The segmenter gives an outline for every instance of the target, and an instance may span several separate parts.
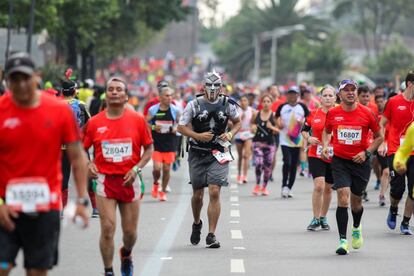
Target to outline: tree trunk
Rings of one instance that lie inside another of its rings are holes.
[[[67,64],[73,69],[78,69],[77,63],[77,59],[76,40],[76,33],[72,31],[68,33],[67,42]]]

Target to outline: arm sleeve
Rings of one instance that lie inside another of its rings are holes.
[[[398,149],[395,155],[393,163],[394,165],[394,168],[398,161],[398,163],[405,164],[407,161],[413,149],[414,145],[414,123],[412,123],[408,129],[403,143],[402,144]]]
[[[239,111],[236,105],[234,104],[230,104],[229,107],[229,111],[230,117],[231,119],[235,119],[239,117],[240,115]]]
[[[302,130],[301,131],[309,132],[311,130],[311,126],[312,118],[313,117],[312,113],[308,116],[307,116],[305,121],[302,127]]]
[[[180,116],[179,125],[188,125],[191,121],[194,115],[193,110],[193,102],[189,102],[191,103],[188,103],[183,112],[181,118]]]

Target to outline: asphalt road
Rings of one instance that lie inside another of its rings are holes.
[[[390,231],[386,225],[387,208],[378,207],[378,192],[373,189],[374,180],[372,176],[368,190],[370,201],[364,204],[365,211],[362,219],[364,244],[360,250],[351,250],[348,256],[336,256],[335,251],[338,240],[335,218],[336,198],[335,192],[328,218],[332,230],[325,232],[307,232],[306,228],[312,216],[311,207],[311,194],[313,185],[311,179],[299,176],[293,189],[294,199],[280,199],[281,165],[279,152],[279,161],[274,173],[275,181],[269,184],[270,195],[254,197],[251,193],[253,186],[253,169],[250,170],[248,185],[236,185],[236,162],[231,163],[229,187],[223,188],[221,196],[222,211],[216,236],[223,246],[219,249],[205,249],[205,237],[207,233],[207,219],[206,210],[208,203],[206,196],[202,216],[205,226],[202,232],[202,240],[198,246],[192,246],[189,240],[192,222],[190,200],[192,191],[188,181],[187,165],[185,161],[179,171],[172,173],[171,185],[172,189],[167,202],[159,202],[151,198],[148,192],[151,188],[151,165],[144,170],[147,187],[147,193],[142,202],[137,246],[133,250],[134,257],[135,275],[147,276],[168,275],[213,275],[217,276],[238,274],[253,275],[402,275],[414,275],[413,257],[414,237],[400,235],[399,230]],[[60,255],[59,266],[51,271],[50,275],[103,275],[103,267],[98,247],[99,231],[99,219],[92,219],[90,227],[86,230],[81,230],[72,224],[62,229],[60,244]],[[114,267],[116,275],[120,275],[120,264],[118,252],[116,252]],[[121,247],[121,234],[118,226],[116,236],[116,249]],[[20,266],[10,275],[24,275]],[[17,263],[21,266],[22,260],[21,255]],[[348,230],[350,240],[351,218]]]

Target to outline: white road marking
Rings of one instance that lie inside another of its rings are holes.
[[[161,221],[165,221],[167,219],[165,218],[160,218]]]
[[[245,273],[244,263],[243,259],[231,259],[231,273]]]
[[[243,239],[242,233],[241,230],[231,230],[231,238],[234,239]]]
[[[241,204],[237,203],[232,203],[231,206],[239,206]]]
[[[231,223],[229,224],[238,224],[239,222],[240,221],[233,220],[229,222]]]
[[[164,260],[171,260],[174,258],[172,257],[162,257],[159,259]]]
[[[244,250],[247,248],[243,247],[233,247],[234,250]]]
[[[237,190],[231,190],[232,193],[239,193],[239,191]]]
[[[238,187],[238,185],[236,184],[232,184],[230,187],[230,189],[237,189]]]
[[[240,217],[240,211],[238,210],[231,210],[230,216],[233,217]]]
[[[230,202],[238,202],[239,200],[238,196],[231,196],[230,198]]]

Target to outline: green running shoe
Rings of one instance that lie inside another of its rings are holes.
[[[362,229],[361,225],[357,228],[353,227],[352,230],[352,247],[355,249],[359,249],[363,244],[362,232],[361,229]]]
[[[338,249],[337,247],[336,254],[341,255],[345,255],[349,253],[349,248],[348,241],[345,239],[340,239]]]

